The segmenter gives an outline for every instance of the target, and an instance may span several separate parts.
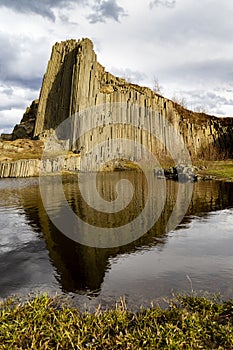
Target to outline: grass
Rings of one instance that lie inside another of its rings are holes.
[[[209,171],[213,174],[219,177],[222,177],[233,178],[233,163],[231,164],[227,164],[227,163],[225,164],[216,164],[216,167],[214,168],[210,168]]]
[[[27,159],[41,159],[41,153],[26,153],[22,154],[20,153],[12,155],[12,153],[6,153],[5,156],[6,159],[9,159],[9,161],[15,161]]]
[[[0,339],[1,349],[112,349],[223,349],[233,349],[233,301],[222,302],[218,299],[210,300],[204,297],[194,296],[181,296],[175,301],[171,302],[168,308],[164,310],[159,307],[154,307],[143,309],[136,313],[129,312],[124,304],[113,309],[101,311],[99,307],[95,313],[80,313],[77,309],[59,304],[59,299],[43,295],[21,304],[12,299],[5,300],[0,306]]]
[[[0,142],[0,156],[1,160],[8,159],[11,161],[15,161],[23,159],[40,159],[42,155],[43,149],[43,142],[38,140],[20,139],[13,141],[4,141]]]
[[[203,165],[207,168],[199,172],[203,175],[208,175],[216,177],[218,179],[226,179],[233,180],[233,160],[224,160],[222,161],[209,161],[203,162]]]
[[[135,163],[126,159],[125,159],[121,158],[123,159],[118,159],[110,161],[104,164],[104,166],[100,169],[103,171],[141,171],[141,168]]]

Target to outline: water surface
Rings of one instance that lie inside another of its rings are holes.
[[[233,184],[213,181],[196,183],[188,210],[185,216],[176,228],[168,232],[167,225],[175,204],[178,191],[178,182],[166,181],[164,206],[158,220],[148,232],[137,240],[126,245],[112,248],[97,248],[85,246],[74,242],[62,234],[49,219],[42,202],[37,179],[1,179],[0,184],[0,298],[16,294],[25,296],[29,293],[46,292],[50,294],[63,293],[72,297],[78,305],[96,306],[100,301],[103,305],[112,303],[124,295],[129,305],[136,307],[142,305],[149,305],[151,301],[156,302],[177,292],[204,291],[212,293],[221,292],[224,298],[233,297]],[[101,196],[109,201],[116,199],[116,182],[126,177],[133,185],[135,189],[133,199],[126,208],[118,213],[101,213],[92,209],[83,201],[78,185],[77,176],[71,175],[63,178],[63,188],[70,207],[84,220],[95,226],[97,231],[99,227],[116,227],[131,221],[138,216],[145,205],[148,194],[148,189],[146,181],[142,174],[131,172],[118,172],[97,175],[97,187]],[[153,211],[159,208],[161,201],[160,183],[157,182],[154,190],[155,204],[148,215],[153,215]],[[55,198],[51,210],[59,212],[58,204],[54,195],[54,187],[52,183],[47,189],[48,196]],[[90,180],[87,173],[86,178],[87,190],[92,187],[87,185]],[[177,214],[182,213],[182,201]]]

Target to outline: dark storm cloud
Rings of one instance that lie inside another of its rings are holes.
[[[187,63],[183,63],[180,65],[175,65],[168,69],[163,74],[171,79],[171,76],[174,81],[180,82],[189,81],[190,83],[195,82],[201,81],[205,82],[205,81],[218,83],[222,82],[223,83],[231,83],[233,79],[233,69],[232,60],[226,59],[210,59],[197,62],[196,61]]]
[[[12,102],[1,103],[0,108],[0,112],[7,111],[14,109],[25,109],[25,101],[18,102],[18,101],[13,102],[11,101]],[[1,125],[2,127],[2,122]]]
[[[8,75],[7,78],[7,82],[10,83],[15,86],[21,87],[25,87],[34,90],[39,90],[42,84],[42,78],[44,77],[39,77],[25,78],[21,76],[14,76]]]
[[[176,3],[176,0],[155,0],[149,3],[151,4],[149,4],[150,8],[153,8],[154,6],[158,7],[159,6],[168,7],[166,8],[171,8],[175,7]]]
[[[121,17],[123,16],[127,16],[126,12],[125,11],[122,7],[117,4],[116,0],[109,0],[101,1],[103,0],[99,0],[95,2],[97,3],[93,6],[93,13],[91,14],[87,17],[90,23],[105,22],[106,22],[106,19],[112,19],[118,22],[119,22]]]
[[[35,63],[35,52],[33,52],[33,48],[37,45],[36,44],[31,47],[30,39],[26,38],[20,38],[23,40],[20,42],[17,37],[10,37],[6,38],[4,34],[0,33],[0,45],[1,49],[0,56],[0,85],[25,87],[31,89],[35,90],[40,88],[42,80],[42,73],[40,72],[41,68]],[[39,58],[38,52],[36,54]],[[10,89],[9,93],[12,92]]]
[[[2,93],[3,94],[8,96],[12,96],[14,92],[13,88],[10,86],[0,85],[0,89]]]
[[[69,8],[76,4],[85,5],[88,7],[92,8],[93,12],[87,17],[90,23],[104,22],[108,19],[112,19],[119,22],[121,16],[126,16],[125,10],[120,6],[118,5],[116,0],[51,0],[9,0],[0,0],[0,7],[4,7],[9,8],[16,12],[23,13],[27,13],[36,14],[54,21],[57,20],[53,10],[56,9]],[[60,15],[60,19],[66,22],[68,21],[68,17]]]
[[[67,7],[73,4],[80,3],[86,4],[86,0],[39,0],[41,1],[35,0],[1,0],[0,3],[0,7],[6,7],[11,9],[17,12],[26,13],[32,13],[40,15],[44,17],[46,17],[53,21],[56,19],[53,10],[54,8],[58,8]]]

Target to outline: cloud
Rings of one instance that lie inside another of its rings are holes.
[[[61,22],[65,23],[65,25],[71,25],[77,27],[79,24],[77,22],[71,21],[68,15],[63,14],[59,14],[59,16],[58,16]]]
[[[1,104],[0,108],[0,112],[4,112],[13,110],[14,109],[22,109],[22,111],[25,106],[25,103],[21,101],[22,102],[16,101],[15,102],[11,102],[11,104],[7,103],[5,103]],[[1,124],[2,126],[2,121]],[[2,114],[1,116],[3,116]]]
[[[98,0],[96,4],[92,7],[94,12],[87,17],[90,23],[94,24],[98,22],[106,22],[106,19],[112,19],[116,21],[116,22],[120,22],[120,18],[127,15],[125,11],[122,7],[117,4],[116,0]]]
[[[179,98],[184,98],[187,102],[187,107],[192,110],[199,112],[203,112],[207,113],[221,116],[225,115],[229,115],[229,111],[228,107],[232,108],[233,104],[233,99],[225,94],[225,97],[222,91],[218,93],[212,90],[203,90],[199,89],[191,90],[186,89],[178,91]]]
[[[0,92],[5,95],[10,96],[12,96],[14,92],[13,88],[10,86],[0,85]]]
[[[106,22],[106,19],[112,19],[118,22],[122,16],[126,16],[126,12],[122,7],[118,5],[116,0],[39,0],[0,0],[0,7],[4,7],[12,10],[17,13],[30,14],[35,14],[46,18],[54,22],[57,18],[56,10],[60,11],[60,12],[64,9],[72,9],[76,5],[80,5],[85,6],[88,8],[92,8],[93,12],[89,15],[87,17],[90,23]],[[70,22],[68,16],[64,14],[59,14],[58,16],[62,22],[66,22],[72,24],[77,24]]]
[[[10,110],[0,111],[0,127],[1,133],[10,133],[13,129],[16,124],[22,119],[23,113],[26,111],[23,109],[13,108]]]
[[[7,133],[12,130],[15,124],[19,123],[27,106],[29,106],[33,100],[38,98],[39,94],[37,90],[28,89],[24,87],[14,86],[9,83],[7,84],[0,84],[0,128],[3,132]]]
[[[166,76],[180,83],[181,82],[189,81],[190,84],[198,82],[205,82],[218,84],[222,82],[226,84],[232,82],[233,74],[232,60],[227,58],[213,59],[208,59],[202,60],[198,62],[194,61],[176,63],[168,69],[166,71]]]
[[[111,69],[111,73],[121,78],[123,78],[127,81],[128,81],[132,83],[136,83],[138,84],[143,81],[146,77],[147,76],[143,73],[139,71],[133,70],[129,68],[121,69],[115,68],[117,67],[112,67]]]
[[[29,88],[34,90],[38,90],[41,88],[42,82],[42,76],[40,77],[35,77],[27,78],[14,76],[9,75],[6,80],[10,83],[15,85],[16,86]]]
[[[176,0],[155,0],[151,2],[150,1],[149,7],[152,8],[155,6],[157,7],[161,6],[169,8],[174,8],[176,4]]]
[[[31,98],[35,98],[39,95],[31,91],[27,91],[27,93],[24,88],[12,87],[2,86],[1,84],[0,89],[0,102],[1,100],[0,108],[0,112],[15,109],[25,109],[27,102],[31,102],[30,101]]]
[[[233,9],[233,3],[226,0],[221,1],[221,11],[218,3],[207,0],[202,2],[181,0],[150,0],[146,1],[92,0],[0,0],[0,19],[1,23],[0,42],[0,84],[4,85],[6,90],[0,92],[0,110],[10,110],[11,107],[20,108],[20,99],[26,106],[32,93],[38,96],[42,78],[45,72],[52,46],[55,42],[72,38],[91,37],[97,49],[99,62],[105,66],[108,71],[142,85],[152,85],[154,76],[158,77],[164,91],[164,96],[172,96],[186,90],[185,98],[197,107],[206,104],[214,108],[215,99],[220,107],[216,111],[222,111],[226,114],[232,114],[233,108],[231,104],[233,73],[232,63],[233,55],[232,40],[233,28],[230,16]],[[219,97],[206,96],[205,92],[214,91]],[[199,97],[194,98],[191,90],[199,91]],[[18,92],[17,88],[25,89],[25,94]],[[1,113],[0,120],[0,126],[4,117]],[[22,116],[17,113],[18,119]],[[218,86],[220,91],[215,91]]]
[[[39,15],[47,18],[53,21],[55,21],[56,17],[54,13],[53,9],[58,8],[65,7],[69,6],[73,4],[81,3],[85,4],[87,2],[84,0],[39,0],[41,1],[35,0],[1,0],[0,5],[0,7],[4,7],[9,8],[16,12],[25,13],[30,13]]]
[[[8,38],[5,37],[4,33],[0,33],[0,45],[1,49],[0,58],[0,84],[9,86],[11,85],[24,87],[32,89],[39,89],[41,85],[42,79],[44,72],[44,64],[39,65],[35,60],[35,56],[38,61],[46,62],[45,58],[48,54],[44,48],[44,42],[42,45],[43,37],[39,40],[35,40],[25,37],[19,38],[15,36],[8,36]]]

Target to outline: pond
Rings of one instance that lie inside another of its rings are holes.
[[[66,200],[73,212],[95,229],[97,234],[103,227],[109,230],[124,226],[126,240],[119,239],[117,234],[109,239],[109,244],[96,245],[95,240],[88,245],[81,244],[79,238],[75,241],[59,230],[51,220],[51,212],[69,226],[69,219],[63,210],[56,192],[56,177],[51,177],[44,188],[48,201],[41,199],[39,180],[35,178],[23,179],[1,179],[0,184],[0,299],[16,294],[24,297],[31,293],[46,292],[51,295],[57,293],[71,297],[74,303],[81,308],[90,308],[99,305],[111,305],[123,295],[130,308],[137,308],[141,305],[148,306],[151,302],[156,303],[170,297],[175,293],[190,292],[194,290],[198,292],[221,293],[224,298],[233,298],[233,183],[214,181],[199,181],[191,186],[167,180],[154,179],[150,184],[142,173],[132,171],[126,172],[99,173],[96,177],[90,174],[81,177],[82,185],[80,190],[80,179],[75,175],[63,176],[62,182]],[[117,186],[119,182],[123,184],[120,201],[121,208],[117,206]],[[149,209],[141,221],[136,221],[147,205],[147,199],[150,195]],[[124,186],[130,181],[134,191],[127,191]],[[92,200],[95,206],[99,203],[98,210],[89,207]],[[112,201],[116,204],[116,211],[109,207]],[[135,228],[142,234],[131,235]],[[100,196],[93,195],[94,185]],[[83,229],[80,236],[89,234]],[[107,201],[109,212],[104,207]],[[182,195],[178,202],[179,191]],[[126,184],[120,180],[127,179]],[[127,225],[135,221],[135,225]],[[77,229],[82,231],[82,226]]]

